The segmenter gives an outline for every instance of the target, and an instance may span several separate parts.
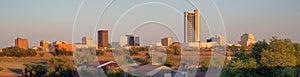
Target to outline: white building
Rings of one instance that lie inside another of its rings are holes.
[[[93,48],[98,49],[98,46],[95,44],[93,44],[93,39],[90,37],[83,37],[82,39],[82,43],[78,43],[75,45],[77,49],[78,48]]]
[[[222,36],[215,35],[215,36],[208,39],[207,42],[215,42],[220,45],[226,45],[226,42],[224,37]]]
[[[138,36],[130,35],[124,35],[126,36],[121,36],[120,39],[120,45],[121,47],[130,46],[139,46],[140,44],[140,38]]]

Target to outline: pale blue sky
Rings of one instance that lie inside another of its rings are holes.
[[[0,0],[0,48],[14,45],[14,39],[20,36],[28,38],[31,46],[38,45],[40,40],[46,40],[52,42],[56,40],[65,40],[71,42],[72,40],[72,26],[75,15],[81,0]],[[300,42],[299,30],[300,28],[300,9],[299,0],[215,0],[223,16],[226,30],[227,42],[232,43],[236,43],[244,32],[252,33],[256,36],[256,40],[268,39],[272,36],[277,36],[281,38],[290,38],[296,42]],[[179,39],[183,39],[182,34],[183,36],[183,17],[171,8],[158,5],[146,5],[135,8],[126,16],[120,21],[119,26],[115,29],[115,33],[109,32],[115,36],[110,36],[114,41],[120,39],[116,36],[127,34],[133,31],[134,26],[138,25],[145,20],[150,20],[157,21],[168,24],[169,27],[172,27],[175,32],[179,37]],[[83,5],[78,21],[81,21],[80,25],[86,25],[88,26],[76,27],[75,30],[79,29],[83,31],[77,31],[74,41],[79,42],[82,36],[94,36],[93,31],[96,27],[89,27],[95,25],[97,20],[95,15],[99,15],[101,12],[93,9],[103,9],[106,0],[92,1],[94,0],[87,0],[86,5]],[[141,0],[134,0],[130,1],[126,0],[115,0],[117,1],[110,6],[100,20],[97,29],[107,29],[111,30],[117,19],[129,8],[142,2]],[[169,29],[156,24],[146,24],[150,26],[139,27],[134,33],[140,36],[142,39],[153,42],[159,41],[160,36],[167,36],[174,37],[174,34],[171,34]],[[193,10],[194,8],[184,1],[165,0],[161,3],[167,3],[177,9],[183,14],[184,11],[189,10]],[[207,27],[204,23],[201,28],[202,32],[202,41],[209,37]],[[159,28],[158,31],[154,28]],[[135,19],[142,18],[139,20]],[[161,34],[166,33],[168,34]]]

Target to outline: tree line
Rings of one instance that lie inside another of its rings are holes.
[[[240,77],[246,77],[244,76],[251,77],[293,77],[300,76],[300,44],[296,43],[294,43],[289,39],[280,39],[276,37],[273,37],[270,41],[269,43],[264,40],[265,41],[260,41],[254,44],[252,49],[251,50],[247,50],[244,48],[237,48],[233,47],[234,51],[233,58],[228,65],[224,68],[222,73],[221,76],[224,77],[231,77],[235,76]],[[247,52],[251,51],[250,52],[252,53],[245,53]]]
[[[37,55],[36,51],[32,49],[24,49],[19,47],[13,46],[14,47],[9,47],[2,49],[2,52],[0,52],[0,57],[6,56],[7,57],[28,57],[28,56],[32,57]]]

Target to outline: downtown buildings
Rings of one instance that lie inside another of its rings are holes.
[[[166,38],[162,38],[161,41],[161,45],[164,46],[171,46],[173,42],[172,43],[172,38],[170,37],[164,37]]]
[[[91,37],[85,36],[86,37],[82,37],[82,43],[79,43],[75,44],[76,48],[93,48],[98,49],[98,46],[95,44],[93,44],[93,39]]]
[[[19,38],[15,39],[15,46],[26,49],[28,49],[28,39],[24,38],[17,37]]]
[[[190,12],[188,11],[184,12],[184,41],[185,43],[192,42],[200,42],[200,12],[197,8],[197,10],[194,10],[194,12]]]
[[[132,46],[140,46],[140,37],[132,35],[124,35],[126,36],[121,36],[120,39],[120,45],[121,47]]]
[[[255,39],[253,34],[250,34],[246,33],[242,35],[239,42],[238,43],[242,46],[248,49],[249,48],[251,48],[251,45],[255,44]]]
[[[108,47],[109,46],[108,41],[108,30],[99,30],[98,33],[98,45],[99,49],[101,47]]]

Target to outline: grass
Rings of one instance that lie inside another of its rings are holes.
[[[25,57],[21,58],[13,57],[0,57],[0,77],[7,76],[21,76],[22,72],[24,69],[24,64],[40,64],[44,65],[47,64],[47,61],[54,57],[48,53],[42,53],[44,54],[43,56],[31,57]],[[135,63],[140,64],[145,60],[147,51],[139,52],[139,53],[140,54],[131,56]],[[107,61],[115,61],[114,56],[112,52],[105,52],[105,54],[101,56],[98,56],[98,60]],[[171,61],[175,63],[174,64],[173,68],[175,68],[179,66],[179,63],[181,59],[181,55],[176,55],[178,56],[171,56],[173,57],[169,60],[173,60]],[[202,62],[204,61],[208,61],[210,60],[210,56],[200,56],[199,60]],[[68,57],[71,61],[73,58],[73,56],[68,56]],[[196,54],[188,53],[183,53],[186,54],[190,55],[194,55]],[[2,72],[1,70],[2,68]]]
[[[22,71],[24,68],[23,64],[44,64],[48,59],[49,61],[50,57],[27,57],[23,58],[11,57],[12,58],[5,57],[1,57],[0,60],[0,65],[3,69],[4,70],[0,71],[1,75],[0,73],[0,77],[5,76],[21,76],[19,75],[23,72]]]

